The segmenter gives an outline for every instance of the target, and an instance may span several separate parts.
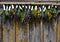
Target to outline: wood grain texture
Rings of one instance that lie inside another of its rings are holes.
[[[60,2],[56,3],[57,2],[0,2],[0,4],[29,4],[40,5],[60,5]]]
[[[28,23],[25,25],[26,27],[22,27],[20,26],[20,28],[19,28],[19,22],[16,21],[16,25],[15,25],[15,22],[13,20],[15,26],[13,26],[13,29],[10,30],[9,34],[10,33],[10,42],[15,42],[15,28],[16,28],[16,42],[40,42],[41,41],[41,42],[47,42],[47,40],[50,40],[51,38],[52,42],[56,42],[57,39],[57,42],[59,42],[59,39],[60,39],[60,21],[58,22],[58,31],[57,32],[58,34],[56,34],[56,29],[57,29],[56,25],[57,26],[57,22],[55,22],[53,23],[53,27],[52,26],[50,27],[50,32],[48,31],[48,24],[43,24],[43,22],[42,21],[39,23],[37,21],[36,26],[35,23],[32,23],[32,25]],[[7,33],[5,24],[2,25],[3,26],[3,42],[8,42],[8,39],[7,39],[6,33]],[[49,38],[47,38],[47,34],[49,37],[52,37],[49,39]],[[29,38],[32,37],[32,40],[30,40]],[[23,39],[21,36],[24,35]],[[56,36],[57,35],[57,37],[58,39],[55,38]],[[42,40],[39,41],[38,38]],[[31,31],[32,28],[33,28],[33,30]],[[54,30],[51,29],[54,28]],[[29,35],[32,35],[32,36],[29,36]],[[30,25],[32,26],[30,27]],[[12,27],[10,27],[11,29]],[[45,30],[43,31],[43,29]],[[24,33],[26,33],[25,35]],[[31,33],[33,33],[31,34]],[[41,33],[39,34],[39,33]],[[39,35],[37,36],[37,35]],[[22,25],[23,26],[23,25]],[[39,25],[40,25],[40,26]],[[31,29],[30,28],[31,28]],[[34,29],[35,28],[35,29]],[[39,37],[38,37],[39,36]],[[41,37],[40,36],[41,36]],[[40,37],[40,38],[39,37]]]
[[[60,42],[60,17],[59,15],[58,22],[57,27],[58,25],[57,32],[57,41],[55,42]]]

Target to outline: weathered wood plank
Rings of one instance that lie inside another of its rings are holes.
[[[57,34],[57,42],[60,42],[60,15],[58,19],[58,23]]]
[[[15,42],[15,21],[13,19],[10,31],[10,42]]]
[[[60,5],[60,2],[56,3],[57,2],[39,2],[41,3],[37,2],[0,2],[0,4],[29,4],[40,5]]]
[[[7,33],[5,25],[3,23],[3,42],[8,42],[7,39],[6,33]]]
[[[22,31],[23,30],[19,29],[18,25],[19,25],[17,21],[16,24],[16,42],[22,42],[20,40],[20,36]]]

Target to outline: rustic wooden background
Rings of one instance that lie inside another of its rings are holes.
[[[24,23],[23,25],[22,23],[15,21],[14,20],[12,21],[12,25],[9,24],[7,25],[6,24],[3,24],[1,25],[1,15],[0,15],[0,40],[2,42],[3,41],[3,42],[50,42],[51,39],[51,42],[60,42],[60,17],[58,18],[58,20],[57,20],[58,22],[56,22],[54,21],[52,25],[47,23],[43,23],[41,20],[40,22],[36,22],[36,23],[34,22],[30,24],[29,23],[26,23],[26,24]],[[50,28],[49,30],[48,28]],[[51,26],[49,27],[49,26]],[[3,34],[3,35],[2,35]]]

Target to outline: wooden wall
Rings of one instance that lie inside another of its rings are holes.
[[[9,23],[8,25],[4,24],[1,25],[1,20],[0,21],[0,41],[2,42],[2,33],[3,35],[3,42],[50,42],[51,39],[51,42],[60,42],[60,17],[59,17],[58,21],[58,25],[57,22],[54,21],[52,25],[49,23],[50,24],[46,23],[41,22],[43,21],[37,22],[35,24],[35,22],[28,24],[30,23],[25,23],[27,24],[23,23],[23,24],[19,22],[13,20],[11,26]],[[2,29],[3,27],[3,31]],[[1,19],[1,16],[0,18]],[[7,28],[8,28],[8,29],[7,30]],[[48,29],[49,28],[51,29]]]
[[[16,24],[13,22],[13,26],[8,27],[9,29],[7,32],[6,25],[5,24],[1,25],[3,26],[3,42],[41,42],[39,41],[44,42],[50,42],[51,39],[52,42],[56,42],[57,39],[56,38],[56,27],[55,22],[53,25],[55,26],[52,26],[48,27],[48,24],[43,24],[42,22],[38,23],[34,24],[36,23],[29,24],[29,23],[21,25],[21,23],[19,28],[19,23],[17,21]],[[58,28],[58,33],[59,35],[57,35],[59,38],[60,35],[60,32]],[[7,26],[8,26],[8,25],[7,24]],[[30,26],[31,26],[31,27],[30,28]],[[49,28],[51,29],[48,29]]]

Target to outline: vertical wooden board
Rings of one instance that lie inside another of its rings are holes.
[[[54,21],[52,21],[51,23],[48,24],[48,28],[50,28],[48,29],[48,38],[47,38],[47,42],[50,42],[51,41],[51,42],[56,42],[56,29],[57,27],[56,27],[57,22],[54,20]],[[53,22],[53,23],[52,23]]]
[[[5,25],[3,26],[3,42],[15,42],[15,26],[14,26],[14,22],[12,21],[13,22],[13,25],[8,24],[8,25]],[[9,28],[9,36],[8,36],[8,31],[7,30]],[[9,26],[10,25],[10,26]]]
[[[10,42],[15,42],[15,23],[16,22],[12,21],[12,25],[10,27]]]
[[[20,40],[20,36],[21,32],[18,26],[18,23],[17,20],[15,26],[16,24],[16,42],[22,42]]]
[[[32,23],[29,23],[29,42],[32,42],[32,27],[33,29]]]
[[[42,42],[43,38],[42,40],[42,21],[40,22],[41,28],[41,42]]]
[[[29,42],[29,23],[27,23],[27,42]]]
[[[2,25],[1,20],[2,22],[1,14],[0,12],[0,42],[2,42],[2,35],[1,37],[2,33]]]
[[[37,36],[36,31],[37,33],[36,29],[36,25],[37,25],[35,21],[34,25],[33,36],[34,37],[33,40],[35,42],[37,42]]]
[[[28,31],[29,25],[25,24],[24,25],[24,38],[23,42],[28,42]]]
[[[58,35],[57,42],[60,42],[60,17],[59,15],[58,22],[58,32],[57,37]]]
[[[23,24],[22,26],[22,23],[20,23],[16,22],[16,42],[28,42],[28,31],[27,30],[28,26],[27,24],[26,26],[26,30]],[[27,31],[26,33],[26,35],[24,35],[24,31]]]
[[[43,38],[44,40],[43,35],[43,22],[41,21],[40,25],[41,23],[41,42],[43,42]]]
[[[1,33],[1,29],[0,29],[0,42],[2,42],[2,36],[1,36],[2,33]],[[1,27],[0,27],[1,28]]]
[[[33,33],[32,38],[32,42],[40,42],[40,37],[41,39],[40,34],[40,26],[39,22],[35,22],[33,25]]]
[[[16,23],[16,42],[25,42],[24,39],[24,27],[21,23],[17,22]],[[20,27],[20,25],[21,25],[21,26]]]
[[[33,35],[34,23],[29,23],[29,42],[33,42]]]
[[[13,30],[11,28],[10,33],[10,42],[13,42]]]
[[[37,22],[36,25],[36,42],[40,42],[40,31],[39,22]]]
[[[44,31],[44,42],[46,42],[46,25],[48,24],[44,25],[46,24],[43,25]]]
[[[53,40],[53,34],[52,30],[53,32],[52,28],[52,24],[54,23],[50,22],[52,23],[48,23],[48,38],[47,42],[53,42],[52,38]],[[54,26],[53,25],[53,27],[54,27]]]
[[[56,34],[57,30],[56,32],[57,26],[57,20],[55,21],[54,19],[52,27],[53,26],[51,29],[52,31],[52,42],[56,42]]]
[[[40,38],[40,42],[41,42],[41,23],[39,21],[39,28]]]
[[[27,37],[23,39],[25,40],[22,42],[28,42],[28,38]]]
[[[47,38],[48,34],[48,24],[46,22],[44,25],[44,42],[47,42],[48,36]]]
[[[52,37],[51,30],[51,23],[47,22],[45,22],[43,26],[44,30],[44,42],[50,42]]]
[[[33,22],[33,27],[32,38],[32,42],[34,42],[34,36],[35,26],[35,22]]]
[[[6,33],[7,35],[6,27],[3,23],[2,27],[3,25],[3,42],[8,42],[7,40],[7,36]]]
[[[10,42],[10,32],[11,26],[8,20],[7,20],[5,24],[5,29],[4,27],[6,34],[6,38],[4,39],[7,39],[7,42]],[[3,33],[4,33],[4,32],[3,31]]]
[[[58,26],[58,42],[60,42],[60,23]]]

